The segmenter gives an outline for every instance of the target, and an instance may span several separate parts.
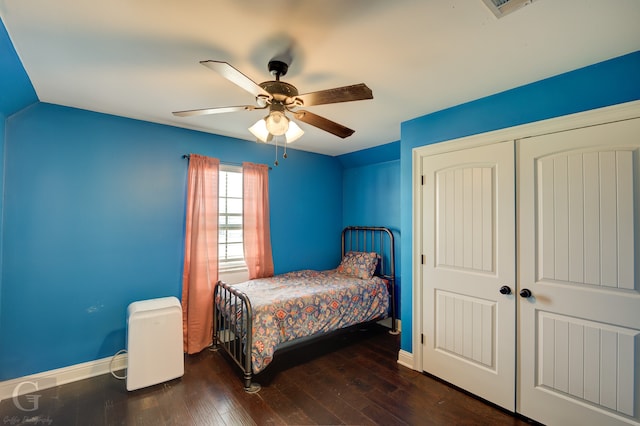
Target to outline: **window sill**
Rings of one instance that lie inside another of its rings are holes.
[[[243,268],[236,268],[221,270],[219,272],[219,280],[223,281],[229,284],[235,284],[246,281],[249,279],[248,269],[245,267]]]
[[[243,266],[219,268],[219,272],[220,274],[227,273],[245,272],[249,272],[247,267],[243,265]]]

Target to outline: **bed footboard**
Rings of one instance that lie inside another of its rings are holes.
[[[246,392],[252,393],[260,391],[260,385],[252,382],[252,367],[251,358],[252,336],[252,324],[253,314],[251,304],[246,294],[219,280],[214,290],[213,307],[213,350],[223,349],[243,372],[244,388]]]

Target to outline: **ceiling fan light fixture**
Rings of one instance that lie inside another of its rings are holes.
[[[289,127],[286,133],[285,134],[286,143],[291,143],[295,141],[301,137],[304,133],[304,131],[293,121],[289,121]]]
[[[269,131],[266,126],[266,122],[264,118],[262,118],[253,125],[248,129],[259,141],[265,143],[271,139]]]
[[[259,120],[248,129],[258,140],[258,141],[266,143],[271,141],[274,135],[274,134],[269,131],[267,127],[267,117],[266,117]],[[294,122],[287,119],[288,123],[288,130],[284,134],[286,142],[291,143],[297,140],[304,135],[304,131]]]
[[[289,128],[289,120],[286,116],[283,111],[271,111],[269,115],[265,118],[265,122],[266,128],[272,135],[277,136],[284,135]]]

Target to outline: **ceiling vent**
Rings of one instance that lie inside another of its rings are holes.
[[[487,6],[495,15],[498,19],[524,6],[531,4],[535,0],[482,0]]]

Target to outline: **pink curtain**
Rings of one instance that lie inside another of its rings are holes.
[[[213,291],[218,279],[218,189],[219,159],[212,158],[191,154],[189,159],[186,216],[186,229],[182,295],[184,351],[190,354],[198,352],[212,344],[213,310],[212,312]]]
[[[250,279],[268,277],[273,276],[274,272],[270,235],[270,228],[268,188],[268,166],[244,162],[243,167],[243,232],[245,261],[248,267]]]

